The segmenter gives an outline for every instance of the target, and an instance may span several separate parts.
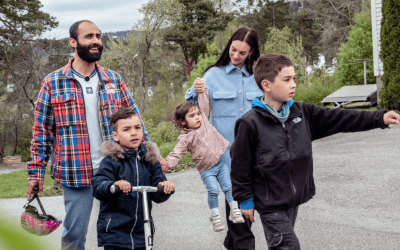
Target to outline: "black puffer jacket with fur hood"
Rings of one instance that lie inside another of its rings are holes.
[[[132,186],[155,186],[160,182],[167,180],[157,159],[158,151],[157,146],[151,142],[143,142],[139,147],[138,151],[134,150],[125,151],[119,144],[113,141],[108,141],[102,144],[102,148],[103,154],[107,156],[102,160],[98,171],[92,180],[93,190],[93,195],[101,201],[100,206],[100,210],[97,224],[98,238],[98,246],[114,246],[122,248],[132,249],[141,248],[145,246],[143,222],[143,217],[142,194],[135,192],[131,192],[127,195],[122,193],[120,194],[111,194],[109,190],[112,184],[119,180],[125,180],[131,183]],[[149,211],[152,207],[151,201],[158,203],[166,201],[170,195],[158,195],[154,193],[148,193],[149,201]],[[155,227],[152,227],[153,232]]]

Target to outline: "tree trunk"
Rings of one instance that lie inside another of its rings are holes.
[[[194,58],[192,58],[189,62],[187,59],[186,64],[186,76],[189,78],[191,74],[191,67],[194,61]]]
[[[13,151],[12,155],[15,155],[17,150],[18,140],[18,126],[16,126],[15,129],[15,142]]]

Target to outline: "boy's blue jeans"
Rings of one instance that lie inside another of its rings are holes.
[[[225,198],[228,203],[233,200],[232,191],[232,185],[230,177],[230,171],[227,165],[220,159],[213,167],[204,171],[200,174],[203,181],[207,189],[208,193],[208,202],[210,209],[217,208],[218,206],[219,184],[225,195]]]
[[[66,214],[63,224],[64,226],[62,234],[61,247],[62,250],[84,250],[87,232],[88,227],[93,203],[93,199],[92,187],[72,188],[68,187],[64,185],[61,185],[63,191],[64,203]]]

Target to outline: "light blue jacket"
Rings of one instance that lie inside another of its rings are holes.
[[[220,134],[229,141],[229,146],[222,157],[222,159],[230,168],[231,164],[230,154],[229,156],[230,147],[234,140],[234,128],[236,120],[251,109],[251,104],[255,97],[263,96],[263,92],[259,88],[256,83],[253,76],[247,71],[244,64],[240,70],[230,62],[228,65],[219,67],[213,67],[207,71],[203,77],[209,93],[209,102],[211,107],[210,120],[211,124],[217,129]],[[192,86],[187,92],[185,96],[186,101],[189,101],[197,103],[197,94]]]

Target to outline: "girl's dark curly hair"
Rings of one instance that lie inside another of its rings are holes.
[[[185,115],[194,107],[198,107],[198,105],[194,103],[190,102],[187,101],[178,105],[175,110],[174,113],[173,123],[175,124],[178,129],[186,128],[186,126],[181,124],[183,123],[181,122],[185,121]]]

